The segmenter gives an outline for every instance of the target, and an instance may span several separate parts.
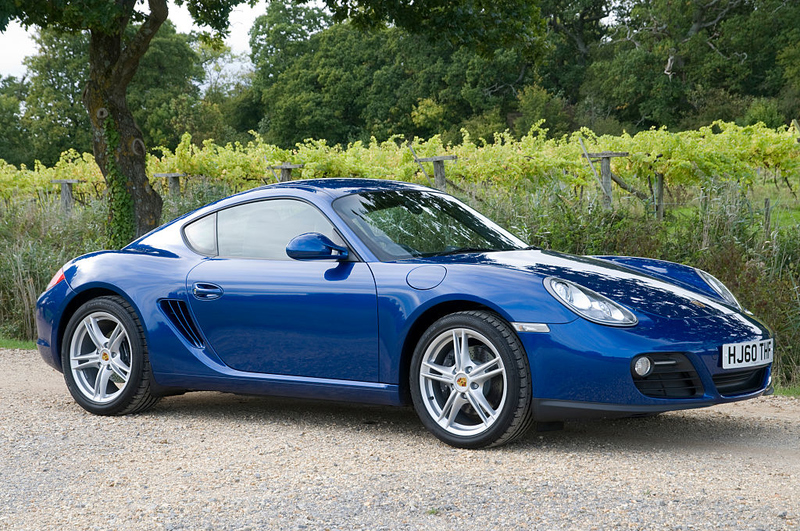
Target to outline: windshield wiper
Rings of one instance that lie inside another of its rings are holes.
[[[426,257],[431,257],[452,255],[459,254],[474,253],[491,252],[497,250],[490,248],[464,247],[460,247],[458,248],[450,249],[438,252],[432,253],[427,253],[423,255]]]

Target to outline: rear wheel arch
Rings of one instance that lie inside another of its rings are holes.
[[[62,368],[67,386],[75,401],[89,412],[100,415],[119,415],[144,411],[155,405],[161,396],[154,392],[154,382],[150,368],[147,342],[141,320],[133,306],[123,296],[113,293],[87,298],[72,314],[66,327],[61,349]]]
[[[57,337],[57,344],[52,347],[60,354],[63,345],[66,329],[69,322],[77,311],[87,302],[93,299],[106,296],[119,297],[123,299],[130,305],[141,323],[142,319],[141,313],[135,304],[120,292],[106,287],[95,287],[77,293],[69,302],[62,313],[59,323]],[[61,363],[61,358],[59,354],[59,363]],[[62,365],[62,372],[64,368]]]

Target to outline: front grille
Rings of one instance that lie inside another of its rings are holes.
[[[161,308],[164,313],[187,341],[197,348],[203,348],[203,341],[198,329],[191,316],[185,301],[170,299],[161,299],[160,304]]]
[[[712,379],[718,391],[721,395],[726,396],[751,393],[759,390],[763,387],[763,383],[766,376],[767,367],[758,368],[714,375]]]
[[[644,378],[634,376],[634,382],[638,390],[646,396],[656,398],[690,398],[703,395],[704,390],[699,377],[693,365],[685,355],[676,353],[657,353],[648,355],[654,363],[654,367],[650,375]]]

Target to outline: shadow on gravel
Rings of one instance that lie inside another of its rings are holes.
[[[532,430],[514,444],[504,447],[499,451],[559,450],[573,452],[590,451],[595,452],[604,448],[636,452],[699,450],[726,447],[783,447],[787,437],[797,437],[797,427],[785,423],[728,416],[724,410],[714,408],[667,413],[653,417],[566,422],[563,430],[542,432]],[[207,421],[232,420],[239,424],[272,425],[309,430],[353,430],[364,432],[364,437],[413,437],[426,436],[435,443],[433,436],[428,435],[411,407],[389,407],[268,397],[253,397],[210,392],[198,392],[165,399],[147,415]]]
[[[669,413],[647,418],[611,419],[566,422],[564,430],[544,433],[530,432],[519,442],[518,448],[556,447],[564,451],[577,452],[584,450],[598,451],[605,448],[632,452],[673,451],[677,452],[713,450],[717,451],[748,447],[786,447],[785,442],[790,435],[785,427],[765,421],[730,417],[709,412],[696,410]]]
[[[412,407],[390,407],[300,399],[236,395],[212,392],[197,392],[175,397],[165,398],[152,410],[145,414],[155,416],[168,416],[179,415],[196,419],[230,419],[234,416],[238,422],[252,421],[259,423],[296,424],[312,430],[315,426],[327,428],[333,427],[374,426],[398,426],[401,431],[411,432],[423,429]]]

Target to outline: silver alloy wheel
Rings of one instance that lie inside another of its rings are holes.
[[[79,324],[72,335],[69,352],[70,371],[80,393],[94,403],[103,404],[109,403],[122,394],[129,382],[131,367],[131,347],[126,329],[116,317],[107,312],[95,311],[86,316]]]
[[[508,379],[503,362],[493,343],[477,331],[467,328],[453,328],[443,332],[432,341],[424,353],[419,373],[419,381],[423,402],[432,419],[443,429],[453,435],[466,436],[479,435],[489,430],[503,410],[507,397]]]

